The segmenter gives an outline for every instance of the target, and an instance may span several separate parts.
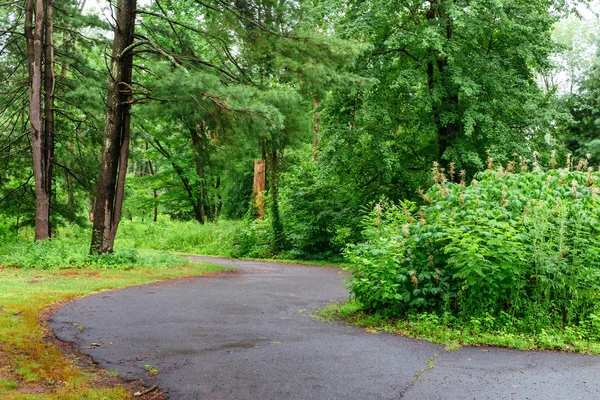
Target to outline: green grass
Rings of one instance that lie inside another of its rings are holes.
[[[120,224],[118,236],[115,245],[116,249],[122,247],[127,248],[163,250],[174,252],[201,255],[208,255],[229,257],[233,253],[234,237],[244,226],[244,221],[221,221],[202,225],[195,221],[172,221],[163,219],[156,223],[124,221]]]
[[[385,316],[380,314],[366,313],[355,299],[342,304],[333,303],[315,313],[316,318],[327,321],[343,320],[347,323],[362,327],[372,332],[384,332],[403,335],[407,337],[426,340],[444,345],[447,351],[455,350],[465,345],[480,346],[493,346],[513,348],[523,350],[550,350],[574,352],[589,354],[600,354],[600,343],[585,338],[585,333],[572,328],[549,330],[542,330],[536,333],[527,334],[519,333],[517,327],[506,326],[502,327],[494,326],[484,316],[480,318],[473,318],[466,323],[450,315],[439,316],[435,314],[423,313],[409,315],[403,318]]]
[[[0,251],[0,339],[0,399],[122,399],[129,396],[124,387],[97,387],[90,372],[81,370],[57,348],[45,339],[45,327],[40,325],[41,313],[48,307],[58,302],[77,298],[102,291],[168,279],[185,277],[220,271],[227,268],[216,265],[186,261],[171,254],[165,254],[155,251],[142,251],[124,250],[112,256],[89,258],[86,243],[72,237],[59,236],[51,241],[33,244],[23,239],[12,238],[4,242]]]
[[[12,236],[1,238],[2,244],[0,248],[0,265],[7,267],[17,267],[25,269],[47,270],[56,269],[75,268],[128,269],[139,266],[158,268],[167,268],[184,265],[185,261],[170,252],[163,252],[148,250],[139,250],[116,245],[114,254],[95,256],[89,256],[89,231],[78,228],[65,228],[50,240],[34,242],[26,230],[22,236]]]

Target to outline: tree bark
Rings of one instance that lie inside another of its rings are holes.
[[[53,33],[53,0],[47,0],[45,8],[43,0],[27,0],[25,7],[25,32],[29,70],[29,113],[36,203],[35,226],[35,240],[42,240],[51,237],[50,214],[50,209],[52,186],[52,169],[54,146],[53,132],[54,128],[53,110],[54,88],[54,53],[52,37]],[[44,83],[44,105],[42,109],[42,79]]]
[[[262,159],[256,159],[254,163],[254,172],[253,193],[254,203],[258,214],[258,218],[262,220],[265,216],[264,201],[264,195],[266,178],[265,171],[265,161]]]
[[[153,221],[155,223],[157,222],[158,214],[158,194],[156,189],[153,189],[154,204]],[[147,162],[149,171],[151,176],[155,175],[151,160],[149,161]],[[146,143],[146,149],[148,149],[148,145]]]
[[[199,128],[189,130],[191,136],[194,154],[194,162],[196,170],[196,174],[198,175],[198,183],[196,187],[198,192],[198,206],[201,217],[198,221],[202,223],[211,220],[210,215],[210,207],[206,207],[207,199],[207,191],[204,184],[205,180],[204,162],[205,162],[204,158],[208,156],[204,148],[204,125]]]
[[[68,173],[65,174],[65,178],[67,186],[67,211],[68,219],[71,224],[75,224],[76,212],[75,201],[73,188],[73,184],[72,179]]]
[[[90,195],[89,198],[89,215],[88,220],[93,223],[94,221],[94,215],[95,201],[95,197],[94,197]]]
[[[132,49],[136,9],[136,0],[118,0],[116,8],[116,21],[115,25],[113,47],[107,95],[106,118],[100,167],[94,211],[94,219],[90,254],[112,253],[114,249],[114,242],[121,216],[125,181],[128,161],[130,130],[130,111],[132,100],[131,90],[133,57]]]
[[[52,186],[54,155],[54,114],[55,68],[53,34],[54,34],[53,17],[54,0],[46,0],[45,31],[45,37],[44,76],[44,146],[44,191],[47,195],[48,199],[48,228],[49,236],[51,235],[50,212],[52,193]]]

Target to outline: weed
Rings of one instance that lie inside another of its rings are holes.
[[[7,389],[16,389],[18,386],[18,382],[14,380],[9,380],[0,378],[0,388]]]
[[[149,364],[148,364],[144,367],[146,371],[147,371],[152,375],[157,375],[159,372],[159,370],[151,365]]]
[[[444,343],[444,350],[449,352],[458,350],[459,349],[462,347],[459,342],[458,340],[454,340]]]
[[[81,332],[85,331],[86,328],[76,323],[72,323],[73,326],[75,327]]]
[[[421,369],[415,373],[415,375],[409,384],[411,386],[413,386],[417,382],[420,377],[425,371],[431,370],[435,367],[434,360],[440,355],[436,353],[432,356],[432,357],[427,360],[427,367]]]
[[[469,186],[449,183],[437,165],[434,169],[435,185],[423,196],[427,205],[420,207],[408,200],[397,205],[382,201],[363,222],[365,242],[349,246],[347,252],[354,278],[347,282],[353,296],[367,313],[409,321],[402,329],[410,330],[415,335],[430,335],[436,331],[437,341],[449,333],[435,329],[441,325],[458,329],[479,338],[493,332],[496,343],[520,346],[534,338],[542,348],[575,348],[581,340],[589,345],[600,339],[600,219],[600,188],[593,185],[600,180],[599,173],[567,170],[557,170],[511,173],[502,168],[479,173]]]
[[[575,328],[566,328],[545,329],[538,333],[524,334],[512,325],[508,324],[504,326],[495,325],[494,329],[482,330],[480,325],[472,325],[464,324],[461,319],[444,315],[440,316],[435,314],[425,312],[407,315],[403,317],[391,317],[385,314],[374,313],[364,310],[356,300],[350,300],[345,304],[332,303],[320,310],[317,314],[322,320],[329,321],[340,319],[348,323],[370,330],[399,334],[413,338],[426,340],[444,345],[446,351],[454,351],[465,345],[473,345],[477,346],[488,345],[513,348],[524,350],[557,350],[590,354],[600,354],[600,345],[597,341],[585,339],[585,332]]]

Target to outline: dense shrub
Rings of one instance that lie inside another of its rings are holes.
[[[283,222],[287,246],[282,255],[284,258],[317,259],[326,259],[333,260],[340,259],[346,242],[359,237],[352,237],[353,227],[357,226],[361,217],[343,196],[346,192],[340,188],[340,183],[335,181],[328,173],[327,169],[323,167],[323,163],[315,163],[311,154],[313,150],[312,145],[305,148],[289,152],[290,164],[286,172],[281,174],[280,185],[280,201],[281,217]]]
[[[244,228],[237,231],[233,239],[231,256],[235,258],[270,258],[274,256],[272,242],[273,244],[273,233],[270,215],[263,220],[260,219],[250,220],[247,217],[244,221]]]
[[[583,160],[575,171],[567,169],[513,173],[514,166],[479,173],[470,185],[449,182],[438,169],[434,168],[435,185],[426,193],[422,193],[425,205],[420,207],[408,201],[397,205],[381,202],[363,222],[366,241],[348,248],[347,254],[353,265],[353,278],[349,282],[350,291],[365,309],[395,315],[417,312],[450,313],[467,321],[474,316],[484,316],[494,326],[518,325],[522,331],[539,331],[545,327],[585,326],[588,335],[600,337],[600,189],[597,184],[600,174],[593,172]]]

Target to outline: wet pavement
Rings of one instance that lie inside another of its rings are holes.
[[[600,399],[600,357],[548,352],[526,352],[507,349],[466,347],[450,352],[435,344],[382,333],[372,334],[363,329],[318,321],[309,316],[314,310],[332,301],[344,301],[348,295],[343,283],[345,274],[340,269],[203,257],[193,259],[237,267],[237,271],[139,286],[97,294],[68,304],[50,318],[48,325],[59,339],[75,343],[82,352],[89,355],[101,366],[129,380],[144,379],[166,391],[168,399],[245,399],[276,400],[285,399],[346,400],[381,399]]]

